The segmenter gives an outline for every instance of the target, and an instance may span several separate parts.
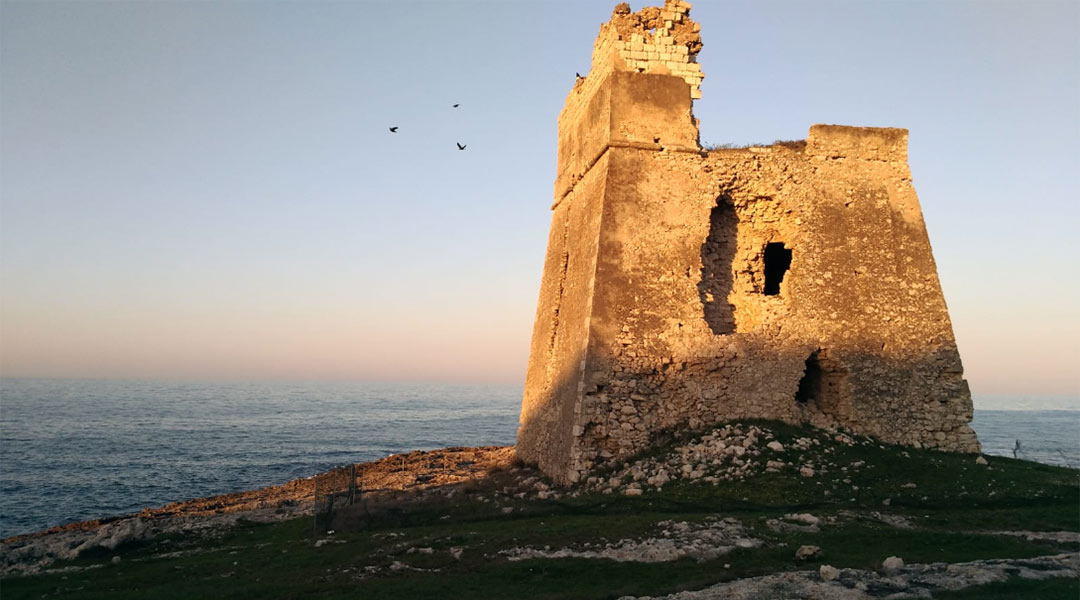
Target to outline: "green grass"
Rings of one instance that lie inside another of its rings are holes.
[[[802,458],[826,466],[827,474],[806,479],[789,473],[762,473],[746,481],[717,484],[678,482],[636,498],[594,493],[552,501],[500,499],[501,504],[515,506],[513,514],[503,514],[499,505],[466,497],[399,506],[362,522],[362,529],[333,536],[335,542],[315,548],[309,518],[267,525],[244,523],[215,540],[174,535],[111,552],[99,551],[53,567],[91,567],[85,570],[6,578],[0,584],[4,599],[52,597],[79,598],[428,598],[617,598],[624,595],[659,595],[743,577],[831,564],[838,567],[873,569],[888,555],[902,556],[906,562],[957,562],[993,558],[1019,558],[1077,550],[1076,546],[988,534],[996,530],[1080,530],[1078,471],[995,457],[989,468],[975,464],[974,457],[863,444],[851,447],[824,440]],[[699,521],[714,515],[737,518],[765,547],[737,550],[716,560],[643,564],[574,558],[510,561],[499,551],[520,546],[559,548],[652,535],[662,520]],[[1076,597],[1076,582],[1049,581],[1018,581],[935,598]],[[839,521],[813,533],[776,533],[765,522],[791,512],[805,512]],[[907,518],[915,527],[900,530],[869,518],[851,518],[852,510],[863,516],[878,512]],[[821,435],[778,423],[758,423],[777,433],[786,446],[797,436]],[[797,562],[793,554],[800,544],[816,544],[825,551],[821,561]],[[465,548],[459,560],[450,555],[450,548]],[[409,552],[409,548],[433,548],[432,554]],[[410,566],[409,570],[390,570],[395,561]],[[189,553],[171,557],[159,556],[176,550]],[[865,468],[852,470],[854,461],[865,461]],[[379,572],[360,576],[372,565]]]
[[[513,545],[562,545],[572,540],[594,539],[613,530],[630,535],[650,528],[656,521],[673,516],[669,513],[637,515],[630,524],[625,517],[590,518],[576,517],[509,519],[505,521],[409,528],[395,531],[403,536],[378,539],[362,533],[340,536],[346,542],[315,548],[307,534],[307,520],[242,527],[229,536],[202,547],[202,553],[175,559],[151,559],[152,546],[133,549],[121,563],[63,576],[53,575],[10,579],[3,583],[4,598],[40,597],[43,593],[81,598],[192,598],[218,596],[245,598],[355,597],[358,592],[365,598],[437,597],[446,598],[506,598],[527,594],[536,598],[615,598],[628,594],[658,594],[703,587],[719,581],[809,567],[794,560],[794,549],[805,542],[822,546],[827,563],[855,568],[876,568],[883,556],[900,555],[910,562],[963,561],[984,558],[1035,556],[1057,551],[1052,545],[1027,542],[1017,538],[943,532],[895,531],[883,526],[843,526],[784,539],[786,546],[736,551],[717,560],[700,563],[689,560],[668,563],[642,564],[580,559],[510,561],[493,558],[498,549]],[[389,573],[359,581],[354,576],[364,564],[389,564],[396,559],[420,569],[440,569],[432,573],[417,572]],[[456,545],[468,546],[459,562],[440,550]],[[405,547],[435,547],[435,554],[407,554]]]

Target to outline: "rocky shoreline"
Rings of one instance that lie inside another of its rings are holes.
[[[123,544],[145,541],[162,534],[179,533],[213,536],[235,525],[240,519],[256,522],[274,522],[311,514],[318,475],[264,488],[170,503],[161,507],[143,509],[139,513],[72,523],[53,527],[43,531],[13,536],[0,541],[0,576],[39,573],[58,560],[71,560],[93,549],[114,550]],[[359,475],[368,487],[384,492],[408,492],[461,483],[493,470],[508,468],[513,460],[513,447],[486,446],[482,447],[455,447],[430,451],[415,451],[357,465]]]

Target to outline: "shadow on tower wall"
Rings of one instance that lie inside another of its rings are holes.
[[[613,392],[608,385],[584,385],[580,450],[605,453],[585,460],[594,469],[626,458],[654,444],[734,419],[770,419],[825,428],[838,428],[894,444],[934,447],[944,450],[970,452],[978,450],[968,424],[972,415],[970,396],[958,364],[954,364],[955,347],[926,348],[924,352],[907,355],[891,355],[852,348],[842,352],[829,352],[816,386],[802,390],[813,377],[807,358],[823,351],[796,347],[778,348],[745,340],[740,346],[740,357],[734,360],[710,356],[711,347],[691,348],[687,355],[673,357],[672,362],[643,360],[626,361],[611,355],[590,357],[590,364],[606,361],[621,366],[614,378],[621,391]]]

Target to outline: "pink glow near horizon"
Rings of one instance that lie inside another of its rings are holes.
[[[549,224],[558,113],[578,71],[585,74],[598,25],[610,17],[614,0],[563,3],[564,10],[540,10],[526,3],[453,3],[261,2],[8,2],[0,15],[0,44],[4,56],[0,175],[0,376],[389,380],[520,383],[524,376]],[[755,143],[804,138],[812,122],[910,128],[909,158],[968,381],[975,394],[1080,395],[1080,264],[1075,232],[1080,210],[1080,61],[1075,30],[1080,8],[1075,2],[1005,3],[890,3],[781,1],[777,3],[697,3],[692,14],[703,30],[704,98],[694,103],[703,142]],[[815,43],[805,44],[807,22],[814,27]],[[732,53],[753,48],[753,61]]]

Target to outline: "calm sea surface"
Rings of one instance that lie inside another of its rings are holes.
[[[337,465],[374,459],[393,453],[458,445],[508,445],[514,443],[522,386],[322,383],[206,383],[143,381],[0,379],[0,538],[58,524],[129,512],[174,501],[266,486],[321,472]],[[1052,403],[997,397],[987,405],[1027,410],[976,410],[973,424],[988,454],[1011,456],[1019,439],[1021,458],[1080,467],[1080,407],[1073,399]]]

